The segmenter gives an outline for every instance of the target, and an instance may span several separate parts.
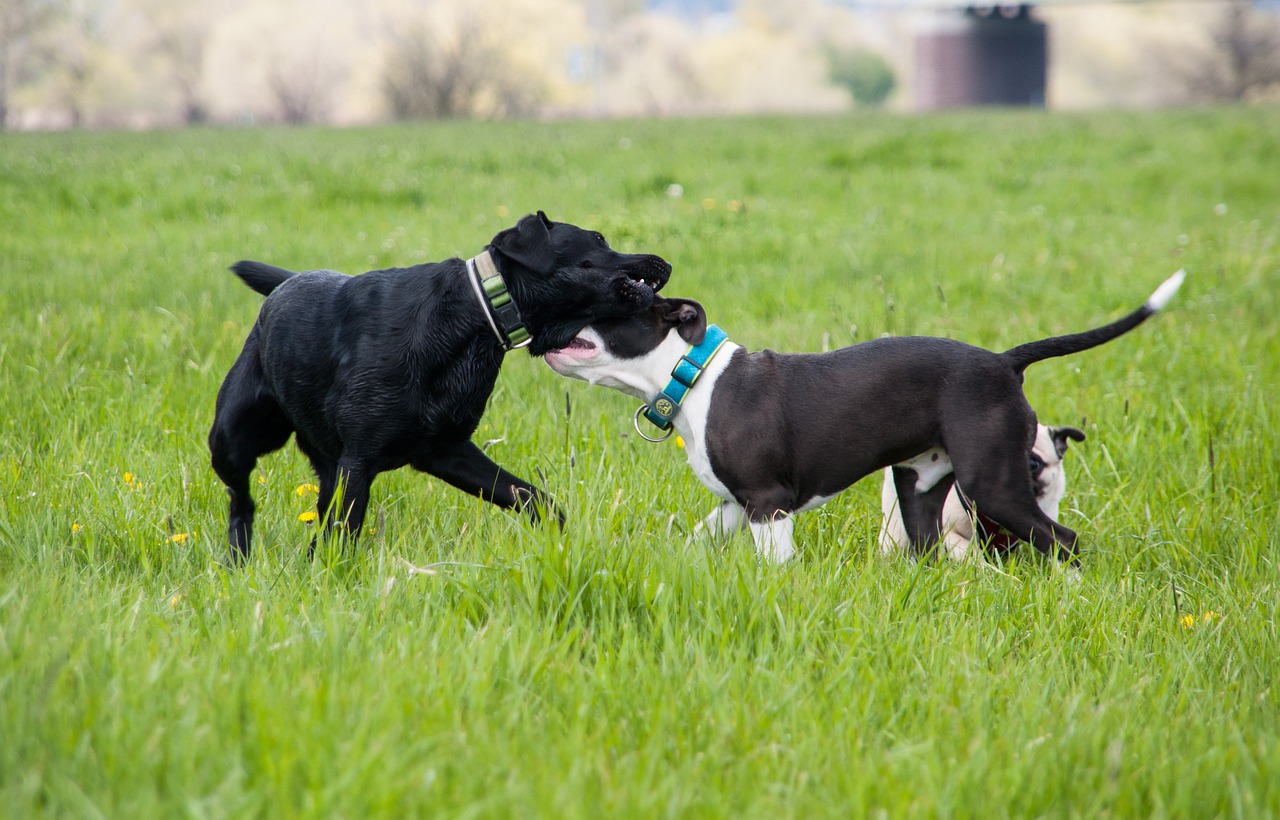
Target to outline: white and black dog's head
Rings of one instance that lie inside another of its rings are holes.
[[[1068,440],[1083,442],[1086,437],[1083,431],[1070,426],[1052,427],[1041,424],[1037,426],[1037,436],[1030,455],[1030,464],[1037,502],[1043,511],[1057,521],[1061,501],[1065,494],[1066,480],[1063,468],[1063,457],[1069,448]]]
[[[597,321],[580,331],[567,346],[547,352],[544,357],[548,365],[559,374],[618,390],[646,401],[669,380],[672,367],[689,346],[701,343],[707,331],[707,317],[701,305],[693,300],[655,296],[650,309],[631,316]]]

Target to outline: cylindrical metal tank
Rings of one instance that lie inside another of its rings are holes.
[[[916,98],[918,108],[926,109],[987,105],[1041,106],[1045,104],[1047,61],[1047,26],[1032,16],[1027,5],[973,6],[962,14],[935,18],[918,34],[916,49]]]

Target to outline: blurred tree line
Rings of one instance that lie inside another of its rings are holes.
[[[870,28],[855,10],[821,0],[738,0],[735,14],[681,15],[677,1],[663,4],[659,13],[645,0],[262,0],[0,0],[0,128],[137,127],[214,122],[348,123],[395,119],[583,114],[616,115],[844,110],[851,104],[871,106],[899,99],[910,60],[908,24],[879,22]],[[1280,15],[1261,12],[1245,0],[1198,5],[1192,36],[1163,54],[1159,43],[1145,44],[1176,101],[1272,99],[1280,95]]]

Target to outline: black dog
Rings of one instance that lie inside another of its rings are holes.
[[[505,508],[522,505],[537,522],[537,506],[548,502],[540,490],[496,465],[471,440],[496,380],[505,351],[527,344],[535,356],[566,345],[589,322],[625,317],[647,309],[670,275],[670,265],[658,256],[614,252],[600,233],[549,220],[540,212],[499,233],[478,257],[369,272],[356,278],[323,269],[300,274],[255,262],[239,262],[232,271],[266,299],[241,353],[219,390],[209,442],[213,467],[230,495],[228,534],[232,563],[242,563],[249,555],[254,511],[249,478],[258,458],[285,445],[291,433],[319,476],[318,511],[329,529],[341,522],[353,536],[359,533],[376,474],[409,465]]]

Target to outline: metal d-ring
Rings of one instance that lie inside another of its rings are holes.
[[[649,409],[649,404],[643,404],[637,410],[633,418],[633,422],[637,433],[645,440],[656,443],[662,442],[669,438],[674,432],[674,427],[668,427],[665,435],[659,438],[655,438],[647,435],[641,427],[640,422],[640,416]]]

